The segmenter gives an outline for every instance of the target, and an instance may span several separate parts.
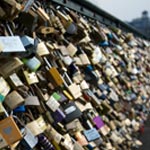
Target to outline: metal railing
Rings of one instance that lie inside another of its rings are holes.
[[[130,25],[124,22],[112,15],[108,13],[92,3],[88,1],[84,0],[51,0],[52,3],[56,3],[65,7],[67,7],[77,12],[78,12],[83,15],[99,21],[107,26],[113,26],[118,27],[124,31],[126,32],[130,32],[134,34],[134,36],[143,38],[149,40],[150,40],[150,38],[145,35]]]

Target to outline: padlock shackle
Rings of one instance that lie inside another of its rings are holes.
[[[11,29],[9,24],[8,23],[7,21],[6,23],[6,27],[8,31],[11,36],[15,36],[14,35]]]
[[[49,61],[48,61],[46,57],[43,57],[44,60],[47,65],[48,65],[49,69],[53,67],[52,66]]]
[[[8,113],[2,104],[3,103],[0,103],[1,107],[0,105],[1,108],[4,112],[7,118],[8,116],[9,118],[9,114]]]
[[[73,83],[68,74],[66,73],[68,72],[64,72],[64,74],[67,78],[67,79],[71,85]]]

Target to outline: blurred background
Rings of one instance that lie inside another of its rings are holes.
[[[150,0],[125,0],[127,1],[121,0],[85,0],[93,3],[102,9],[118,18],[123,21],[124,21],[129,24],[133,26],[144,34],[150,37],[150,15],[149,17],[150,11]]]

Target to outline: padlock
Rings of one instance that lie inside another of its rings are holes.
[[[87,104],[85,99],[82,97],[78,98],[75,102],[75,103],[82,113],[84,110],[86,110],[87,106],[85,109],[86,104]]]
[[[16,70],[16,71],[20,69],[23,65],[22,61],[18,58],[17,57],[13,58],[12,58],[8,60],[3,59],[5,60],[0,60],[4,63],[2,64],[0,64],[0,74],[5,78],[6,78]]]
[[[23,55],[21,54],[22,57],[27,57],[33,54],[34,54],[36,49],[34,48],[36,47],[35,43],[36,39],[33,39],[33,38],[26,35],[22,36],[20,38],[23,45],[26,50],[26,53]]]
[[[93,129],[85,130],[84,129],[83,133],[88,141],[91,142],[89,141],[93,141],[99,138],[100,138],[100,134],[98,132],[95,128],[91,128]]]
[[[106,149],[111,150],[115,150],[112,145],[111,142],[107,142],[106,145]]]
[[[25,52],[26,51],[21,41],[19,36],[10,36],[4,37],[6,36],[0,36],[0,43],[1,43],[3,48],[2,51],[2,52],[6,54],[9,53],[16,53]]]
[[[74,131],[72,132],[76,131],[79,131],[80,132],[84,130],[84,129],[80,121],[78,120],[80,119],[76,119],[71,122],[66,124],[65,127],[67,130],[68,131]]]
[[[74,99],[68,91],[64,90],[63,91],[64,95],[70,100],[73,100]]]
[[[57,146],[58,145],[60,145],[59,144],[61,141],[63,137],[60,133],[59,133],[50,125],[49,124],[45,132],[46,135],[50,141],[54,141],[53,145],[55,142]],[[55,146],[55,145],[54,144],[54,146]],[[59,147],[60,146],[58,146],[58,147]]]
[[[56,33],[56,31],[54,27],[52,27],[40,26],[37,30],[37,32],[42,34],[46,35],[54,33]]]
[[[100,101],[99,100],[93,92],[89,89],[84,92],[88,95],[86,96],[88,96],[92,99],[90,100],[92,104],[93,103],[95,106],[99,106],[100,105]]]
[[[35,84],[39,82],[39,81],[35,72],[31,72],[31,73],[26,70],[24,71],[23,72],[23,73],[25,77],[26,81],[28,84],[29,85]]]
[[[0,139],[1,137],[0,148],[1,148],[5,147],[9,145],[9,146],[22,139],[22,135],[19,129],[12,116],[8,116],[8,117],[0,121]]]
[[[91,42],[91,38],[89,36],[86,32],[87,31],[84,31],[85,35],[85,37],[80,36],[82,37],[79,38],[83,38],[78,42],[81,43],[87,43]]]
[[[89,145],[88,144],[88,143],[84,135],[82,135],[82,133],[78,131],[78,132],[75,133],[75,137],[79,143],[83,146]]]
[[[49,99],[46,103],[47,105],[54,113],[57,109],[58,111],[59,106],[60,108],[60,103],[52,96],[51,95]]]
[[[117,76],[118,74],[116,70],[113,66],[114,65],[112,65],[108,62],[107,61],[105,68],[104,67],[104,72],[105,72],[107,76],[113,78]]]
[[[100,133],[104,136],[108,135],[110,131],[110,129],[106,124],[99,129]]]
[[[74,139],[72,137],[73,144],[74,142],[73,150],[84,150],[84,149],[79,142],[78,142]]]
[[[71,94],[75,99],[79,98],[82,94],[81,91],[80,86],[72,82],[70,78],[67,73],[68,72],[64,72],[64,77],[63,76],[64,82],[64,83],[66,87]],[[65,79],[64,80],[65,76],[70,85],[68,85],[68,84]]]
[[[29,129],[32,133],[35,137],[36,136],[42,133],[44,133],[44,132],[47,128],[47,126],[42,116],[39,117],[39,118],[26,124],[26,126],[25,127]]]
[[[99,110],[98,110],[100,115],[104,115],[110,112],[111,112],[112,109],[109,103],[105,100],[100,104]]]
[[[59,108],[58,107],[56,111],[52,113],[52,115],[55,121],[55,123],[62,122],[65,118],[66,116],[64,112]]]
[[[62,144],[65,148],[67,150],[73,149],[73,143],[70,135],[69,134],[65,134],[64,137],[64,141],[61,142],[61,146]]]
[[[37,37],[37,42],[36,53],[40,56],[45,56],[50,54],[49,49],[46,47],[48,47],[47,44],[44,43],[44,41],[42,41],[38,38]]]
[[[77,49],[74,44],[70,42],[65,39],[63,39],[63,42],[66,47],[67,50],[70,56],[72,57],[76,54],[77,50]]]
[[[23,113],[27,110],[26,109],[24,105],[20,105],[22,106],[19,106],[13,110],[13,113]]]
[[[80,84],[80,86],[82,90],[86,90],[89,89],[89,85],[84,79]]]
[[[73,80],[76,84],[80,84],[80,86],[82,87],[81,85],[81,82],[84,88],[84,84],[85,86],[88,86],[88,85],[86,85],[86,81],[83,78],[84,75],[80,72],[79,71],[75,72],[77,70],[73,71],[73,77],[72,78]],[[72,68],[74,70],[74,67]],[[84,81],[85,81],[85,82]],[[83,83],[82,82],[83,82]],[[87,84],[88,84],[88,83]]]
[[[69,19],[71,16],[72,21],[73,19],[75,23],[78,23],[79,21],[79,17],[75,12],[70,9],[66,7],[64,9],[68,14],[69,12],[69,17],[68,15]]]
[[[117,94],[114,90],[110,88],[109,98],[114,101],[116,102],[119,101],[119,98]]]
[[[74,120],[75,119],[79,118],[82,114],[82,113],[79,109],[74,102],[70,102],[68,103],[63,106],[62,105],[65,115],[66,115],[65,122],[68,123]]]
[[[90,34],[90,38],[93,39],[96,44],[100,43],[101,42],[106,42],[107,40],[107,38],[105,34],[102,30],[100,31],[99,32],[97,28],[92,26],[92,30]]]
[[[90,102],[86,102],[86,100],[82,97],[80,98],[75,102],[78,107],[81,111],[82,112],[87,111],[85,110],[93,109],[93,107],[91,103]]]
[[[3,102],[5,98],[5,97],[10,91],[11,90],[9,85],[2,76],[1,78],[0,76],[0,84],[1,82],[0,91],[0,102]]]
[[[73,59],[69,56],[62,56],[58,51],[58,54],[63,62],[64,62],[64,64],[68,66],[72,64],[73,63]]]
[[[61,99],[61,95],[57,92],[55,92],[51,95],[58,101]]]
[[[16,89],[25,85],[23,83],[17,74],[15,73],[14,73],[10,75],[7,80],[8,80],[8,81],[11,86],[12,87],[14,88],[12,89]]]
[[[13,91],[9,94],[7,95],[4,101],[7,106],[12,110],[16,108],[24,103],[24,99],[18,92],[14,90],[15,91]]]
[[[90,110],[88,113],[88,115],[93,123],[94,123],[97,129],[99,129],[105,125],[103,121],[99,115],[93,110]]]
[[[110,139],[117,143],[121,144],[123,141],[123,139],[118,135],[120,134],[116,134],[114,131],[112,132],[111,133]]]
[[[36,57],[35,56],[33,57],[28,59],[26,58],[23,59],[24,64],[32,71],[34,72],[38,70],[41,65],[41,64],[40,60]]]
[[[41,8],[41,4],[38,2],[34,2],[31,8],[33,11],[37,13],[41,20],[45,22],[49,22],[50,18],[43,8]]]
[[[90,61],[87,56],[83,49],[79,46],[78,47],[77,46],[78,50],[76,54],[78,55],[83,65],[87,65],[91,64]]]
[[[63,34],[66,32],[66,31],[59,17],[55,15],[53,10],[50,10],[50,15],[49,13],[50,20],[51,20],[54,27],[59,29],[62,35]]]
[[[90,26],[85,18],[81,17],[80,16],[79,20],[84,26],[87,30],[88,28],[89,30]]]
[[[62,55],[64,56],[69,55],[69,51],[68,53],[67,49],[65,45],[59,45],[59,49]]]
[[[25,106],[40,106],[40,102],[37,96],[31,94],[29,95],[25,98]]]
[[[76,34],[72,35],[72,37],[71,41],[76,44],[81,43],[89,43],[87,42],[91,41],[90,37],[89,37],[87,32],[84,27],[80,22],[78,25],[77,23],[77,27],[78,29]]]
[[[62,86],[63,82],[63,80],[60,74],[56,68],[51,66],[51,65],[48,61],[46,57],[44,57],[44,60],[48,66],[46,68],[49,72],[49,73],[52,78],[54,83],[55,83],[55,86]]]
[[[58,92],[56,93],[55,91],[57,98],[55,97],[54,95],[55,99],[59,100],[57,101],[60,103],[64,103],[68,101],[68,99],[65,95],[65,94],[62,93],[64,92]]]
[[[92,55],[92,63],[95,64],[100,63],[98,62],[104,63],[106,60],[106,58],[99,47],[96,47],[94,50],[94,51]]]
[[[84,65],[83,64],[80,58],[76,56],[72,59],[74,59],[76,65],[80,66]]]
[[[109,125],[112,130],[116,130],[116,126],[114,121],[112,119],[110,122],[110,125]]]
[[[41,144],[43,148],[44,146],[44,149],[50,150],[54,150],[54,147],[48,139],[44,134],[40,134],[39,136],[38,134],[38,139],[40,146]]]
[[[68,71],[70,74],[70,76],[74,76],[72,77],[77,76],[78,76],[79,80],[83,80],[83,78],[80,71],[78,66],[73,62],[74,63],[71,63],[68,67]]]
[[[85,69],[85,79],[91,83],[91,84],[95,84],[96,85],[99,79],[99,76],[98,78],[97,74],[94,69],[92,65],[87,65]]]
[[[60,17],[61,20],[65,28],[67,33],[71,34],[75,34],[77,30],[77,26],[76,25],[73,21],[70,16],[66,14],[65,10],[62,11],[62,12],[58,10],[56,10],[56,13],[58,17]]]
[[[26,127],[22,129],[22,132],[25,133],[24,137],[22,138],[24,139],[22,139],[17,147],[18,148],[18,146],[19,146],[23,147],[27,149],[31,150],[36,146],[38,142],[38,138],[33,135],[31,131],[27,128]]]

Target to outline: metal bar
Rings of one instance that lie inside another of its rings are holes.
[[[51,2],[58,4],[73,10],[83,15],[93,19],[96,20],[97,20],[104,24],[108,26],[114,26],[118,27],[127,32],[132,32],[134,35],[148,40],[149,38],[145,35],[143,34],[139,31],[134,28],[130,25],[129,25],[117,18],[103,10],[92,3],[85,0],[51,0]]]

